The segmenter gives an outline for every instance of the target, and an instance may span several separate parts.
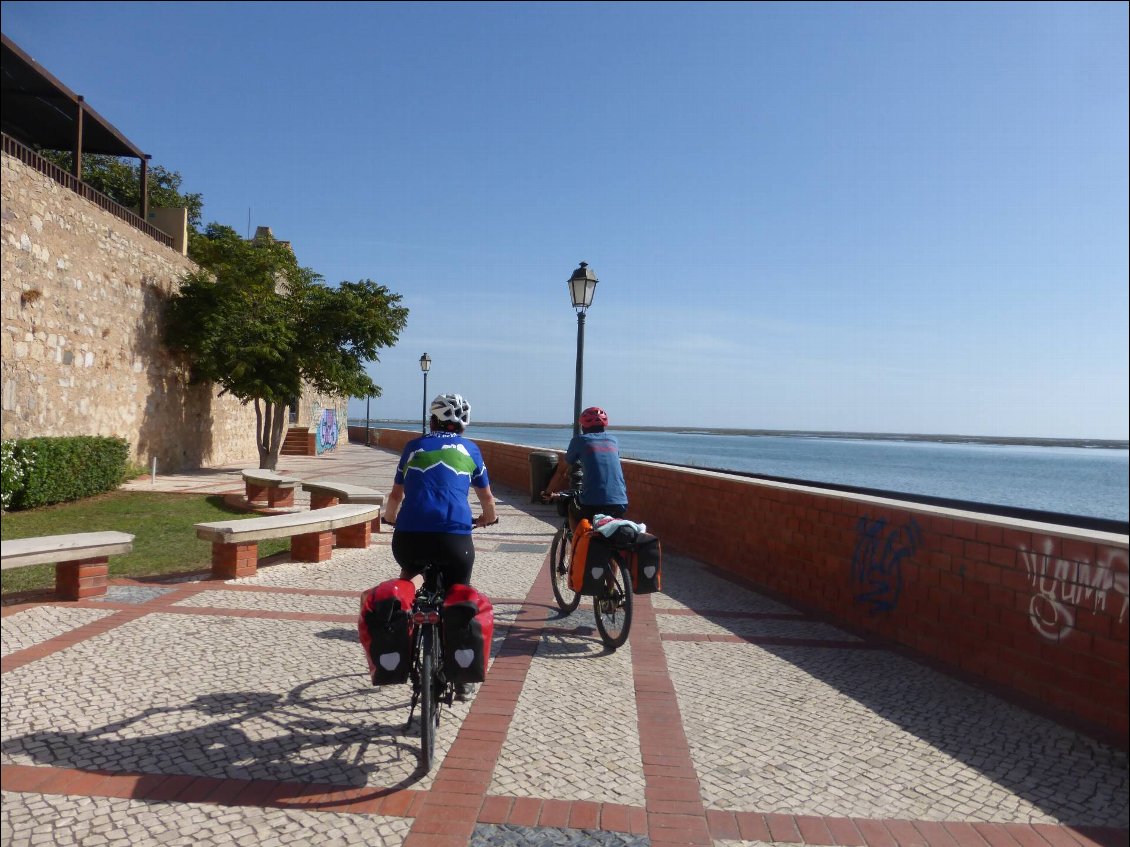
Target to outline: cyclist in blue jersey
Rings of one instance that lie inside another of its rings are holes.
[[[408,442],[403,451],[397,469],[392,490],[385,504],[384,517],[394,528],[392,543],[393,556],[401,568],[400,578],[413,580],[419,588],[425,566],[432,563],[442,571],[445,586],[469,584],[475,558],[471,529],[492,524],[496,519],[495,501],[490,487],[488,473],[477,445],[461,435],[470,420],[470,405],[459,394],[441,394],[432,401],[430,409],[430,433]],[[467,494],[473,488],[481,507],[481,515],[473,520]],[[465,700],[474,686],[456,685],[456,697]]]
[[[608,424],[608,415],[600,407],[589,407],[582,412],[579,420],[581,433],[572,438],[565,453],[558,455],[558,466],[542,497],[548,501],[556,492],[568,487],[570,466],[579,462],[583,472],[579,514],[570,516],[573,524],[583,517],[591,521],[597,513],[619,518],[627,512],[628,498],[616,438],[605,431]]]
[[[442,569],[446,585],[469,584],[474,560],[474,550],[471,538],[472,529],[493,523],[496,518],[494,498],[490,488],[488,473],[477,445],[461,435],[470,419],[468,402],[457,394],[441,394],[433,400],[430,409],[430,433],[412,440],[405,446],[398,464],[393,487],[385,505],[385,521],[395,524],[392,542],[393,555],[402,568],[402,578],[410,579],[422,573],[425,564],[434,563]],[[481,506],[481,515],[473,521],[467,495],[473,487]]]

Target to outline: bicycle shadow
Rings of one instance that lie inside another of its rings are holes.
[[[225,779],[372,789],[374,798],[412,785],[426,775],[419,760],[418,727],[414,735],[405,729],[406,700],[399,696],[372,697],[367,673],[325,677],[298,685],[284,695],[265,691],[238,691],[203,694],[184,704],[146,708],[134,715],[89,729],[72,731],[45,729],[4,740],[0,747],[5,761],[30,761],[41,765],[85,771],[196,776]],[[385,770],[406,774],[391,784],[371,784]],[[347,802],[362,800],[354,793]]]
[[[600,659],[618,652],[604,645],[595,626],[579,625],[573,628],[567,629],[547,627],[543,630],[536,654],[538,659],[557,660]]]
[[[561,659],[566,658],[598,658],[607,656],[616,652],[618,648],[610,648],[604,643],[594,619],[593,597],[583,596],[578,606],[571,612],[563,612],[557,605],[545,606],[554,614],[545,619],[545,624],[542,631],[546,649],[539,649],[538,654],[539,658]],[[600,647],[597,651],[592,650],[594,646]]]

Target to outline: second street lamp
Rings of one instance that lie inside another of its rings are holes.
[[[427,378],[431,363],[430,357],[425,352],[419,359],[420,368],[423,373],[423,390],[422,413],[422,436],[427,434],[428,405],[427,398]]]

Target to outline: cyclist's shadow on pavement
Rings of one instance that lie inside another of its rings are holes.
[[[368,684],[367,674],[351,674],[305,682],[285,696],[276,693],[249,691],[204,694],[183,705],[153,707],[127,718],[84,731],[41,730],[5,740],[0,747],[7,762],[31,759],[37,764],[91,771],[193,776],[364,787],[385,765],[409,763],[413,774],[394,785],[372,785],[373,791],[383,793],[412,784],[420,778],[418,741],[405,733],[406,702],[377,702],[360,694]],[[354,715],[355,721],[345,720],[344,714]],[[162,729],[170,725],[190,728]]]

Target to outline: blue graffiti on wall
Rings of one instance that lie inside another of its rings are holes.
[[[316,453],[319,454],[336,448],[339,433],[336,415],[336,409],[323,409],[320,416],[315,432],[316,448]]]
[[[868,604],[872,614],[891,611],[897,606],[902,588],[902,561],[915,553],[921,541],[921,530],[912,518],[905,526],[887,528],[887,521],[883,519],[870,520],[866,517],[861,517],[857,525],[857,539],[851,566],[851,576],[853,584],[858,590],[854,598],[856,602]]]

